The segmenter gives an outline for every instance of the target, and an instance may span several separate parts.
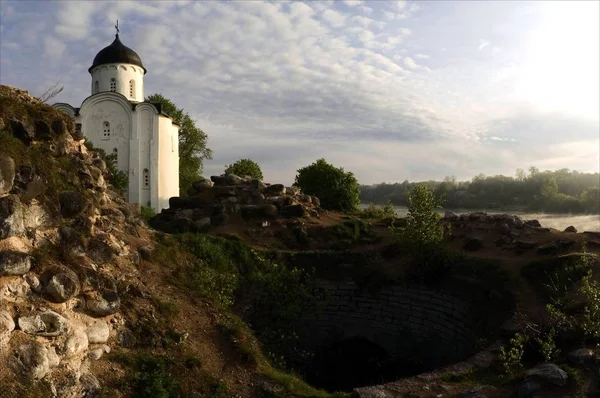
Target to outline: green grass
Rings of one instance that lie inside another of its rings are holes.
[[[224,334],[228,337],[244,360],[256,366],[258,372],[266,376],[284,388],[284,391],[276,395],[278,397],[288,397],[292,396],[297,397],[334,398],[350,397],[350,394],[338,392],[334,393],[330,393],[323,390],[317,389],[311,386],[296,375],[276,369],[269,362],[262,352],[260,343],[253,334],[251,330],[242,319],[234,315],[229,315],[224,318],[219,325]]]
[[[195,398],[199,397],[216,398],[227,398],[231,396],[225,383],[211,376],[202,369],[202,362],[201,358],[178,352],[163,354],[157,354],[149,352],[139,352],[132,355],[119,354],[113,353],[106,356],[111,360],[121,363],[131,371],[129,377],[117,381],[116,385],[111,387],[117,388],[132,398]],[[191,384],[186,386],[186,381]]]

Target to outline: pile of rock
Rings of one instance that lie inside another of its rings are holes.
[[[89,371],[89,361],[99,359],[121,335],[127,335],[125,320],[119,313],[121,302],[116,283],[135,283],[138,275],[136,266],[149,250],[134,250],[124,241],[144,225],[139,218],[139,206],[130,205],[108,187],[106,165],[102,159],[87,150],[83,142],[73,139],[74,126],[66,122],[60,112],[28,96],[20,90],[0,86],[0,138],[8,142],[16,137],[27,150],[17,158],[5,147],[0,147],[0,378],[3,388],[9,388],[11,380],[30,379],[22,385],[31,386],[31,380],[45,379],[49,384],[54,397],[88,396],[100,388],[98,380]],[[62,183],[70,188],[64,190],[52,184],[49,175],[59,176]],[[46,156],[42,165],[27,158],[32,152]],[[70,166],[61,168],[58,158]]]
[[[563,253],[573,246],[575,242],[570,239],[559,239],[538,247],[537,243],[529,238],[536,232],[550,232],[550,228],[543,228],[538,220],[524,220],[517,215],[499,214],[488,214],[483,212],[467,213],[459,215],[449,211],[443,216],[443,221],[452,224],[451,239],[464,239],[463,249],[470,251],[476,251],[484,247],[483,240],[478,232],[495,232],[498,236],[493,242],[496,247],[501,247],[505,250],[513,250],[520,253],[536,248],[539,255],[555,255]],[[564,231],[574,233],[578,231],[571,226]]]
[[[213,226],[218,226],[227,223],[232,215],[239,215],[242,220],[266,226],[270,220],[279,217],[295,218],[306,217],[320,217],[321,212],[319,199],[313,196],[302,194],[297,187],[287,187],[281,184],[267,184],[262,181],[248,177],[241,177],[231,174],[224,174],[195,182],[188,193],[188,197],[172,197],[169,201],[170,208],[164,210],[150,221],[151,226],[162,231],[170,233],[199,232],[205,232]]]

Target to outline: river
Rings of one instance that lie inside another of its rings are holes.
[[[526,220],[538,220],[543,227],[553,228],[559,230],[563,230],[569,226],[574,226],[579,232],[588,231],[600,231],[600,215],[575,215],[567,214],[531,213],[520,211],[509,211],[505,212],[499,211],[485,211],[489,214],[505,214],[517,215]],[[454,209],[442,209],[438,211],[442,215],[447,211],[451,211],[457,214],[470,213],[484,210]],[[409,212],[406,206],[394,206],[397,216],[404,217]],[[361,204],[360,208],[367,208],[369,204]]]

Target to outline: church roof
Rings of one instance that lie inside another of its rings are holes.
[[[113,63],[126,63],[136,65],[143,68],[145,75],[146,70],[142,63],[142,61],[138,54],[133,50],[125,45],[120,41],[118,33],[117,33],[114,41],[108,46],[99,51],[95,57],[92,65],[88,70],[89,73],[95,67],[99,65]]]

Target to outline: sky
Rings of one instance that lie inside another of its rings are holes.
[[[52,101],[78,106],[91,92],[89,68],[96,53],[113,41],[118,18],[121,41],[139,54],[147,70],[144,81],[145,95],[161,93],[187,112],[206,133],[214,159],[205,161],[204,176],[222,174],[225,165],[249,157],[261,165],[266,182],[292,184],[297,170],[321,158],[354,174],[361,184],[429,180],[453,176],[465,181],[480,173],[514,175],[517,168],[568,169],[598,173],[600,166],[600,10],[598,1],[317,1],[90,1],[0,1],[0,83],[15,86],[37,95],[56,82],[64,86],[64,91]]]

